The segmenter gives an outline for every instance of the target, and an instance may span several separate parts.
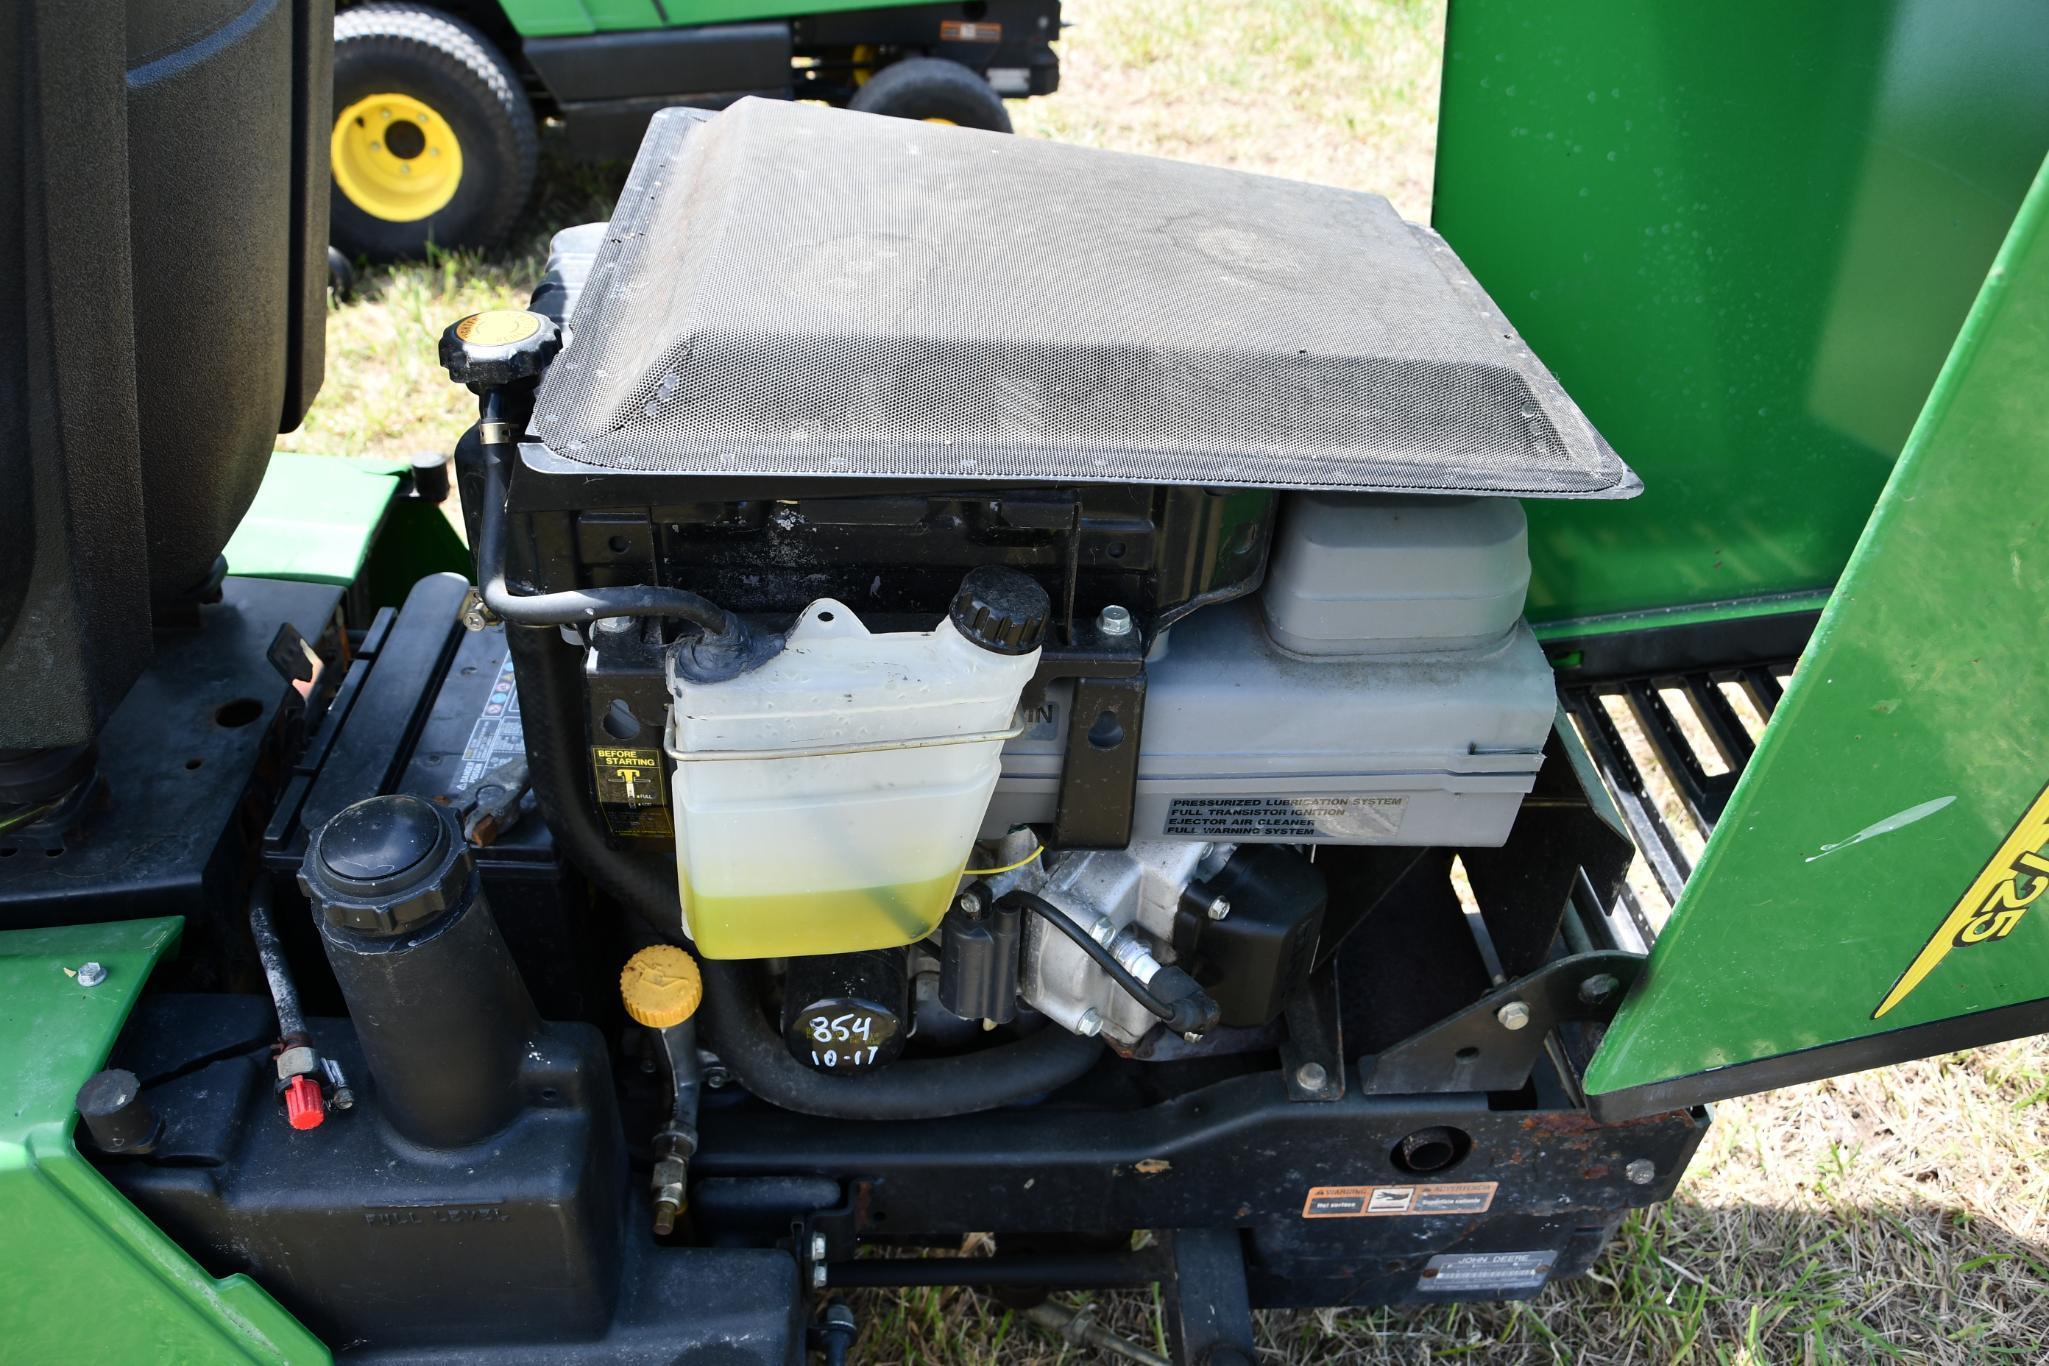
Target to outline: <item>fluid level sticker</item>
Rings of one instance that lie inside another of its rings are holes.
[[[1400,830],[1408,799],[1405,795],[1244,795],[1172,798],[1170,802],[1163,833],[1170,836],[1224,837],[1351,838],[1392,836]]]
[[[1403,1185],[1316,1187],[1309,1190],[1301,1216],[1306,1219],[1481,1214],[1490,1208],[1498,1185],[1492,1182]]]
[[[613,834],[664,838],[673,832],[666,804],[663,758],[659,750],[627,747],[594,747],[591,752],[598,799]]]
[[[1541,1287],[1549,1277],[1556,1255],[1549,1251],[1519,1251],[1442,1254],[1431,1257],[1420,1274],[1418,1288],[1427,1292],[1491,1292],[1525,1290]]]

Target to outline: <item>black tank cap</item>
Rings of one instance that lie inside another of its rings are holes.
[[[411,795],[385,795],[356,803],[334,817],[322,832],[318,847],[326,872],[362,891],[395,891],[412,880],[412,876],[442,852],[448,839],[447,824],[433,804]]]
[[[950,620],[963,637],[982,648],[1004,655],[1023,655],[1040,647],[1051,610],[1050,598],[1045,589],[1023,572],[1002,566],[981,566],[967,573],[950,606]]]

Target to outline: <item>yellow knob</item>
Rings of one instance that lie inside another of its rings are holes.
[[[620,986],[624,1007],[631,1019],[648,1028],[665,1028],[679,1025],[692,1017],[701,1002],[703,991],[698,965],[684,949],[673,945],[658,945],[641,949],[630,958],[621,973]]]

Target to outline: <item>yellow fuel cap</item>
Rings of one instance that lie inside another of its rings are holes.
[[[634,1021],[648,1028],[666,1028],[681,1024],[692,1017],[701,1002],[703,991],[698,965],[684,949],[673,945],[656,945],[639,950],[629,959],[621,973],[620,988],[625,1010]]]

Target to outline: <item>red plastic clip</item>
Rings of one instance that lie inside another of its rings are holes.
[[[326,1111],[325,1102],[319,1085],[309,1074],[292,1077],[285,1088],[284,1096],[288,1121],[294,1130],[308,1130],[318,1127],[324,1122]]]

